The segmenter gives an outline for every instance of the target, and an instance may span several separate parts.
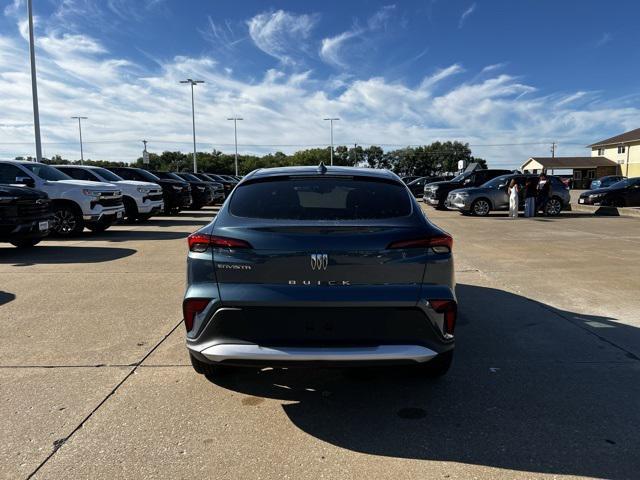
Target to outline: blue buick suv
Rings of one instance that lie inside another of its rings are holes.
[[[451,236],[430,222],[402,180],[390,171],[326,166],[315,167],[293,167],[256,170],[245,177],[232,192],[212,222],[188,237],[187,286],[183,306],[187,348],[195,371],[211,377],[239,366],[304,366],[409,365],[429,376],[444,375],[452,363],[457,310]]]

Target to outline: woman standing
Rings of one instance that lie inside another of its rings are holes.
[[[526,180],[525,187],[525,217],[534,217],[536,209],[537,185],[537,178],[533,176],[529,176]]]
[[[519,195],[519,187],[517,183],[515,178],[513,178],[510,183],[508,188],[509,198],[509,215],[512,219],[516,219],[518,217]]]

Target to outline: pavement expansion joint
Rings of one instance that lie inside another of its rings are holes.
[[[123,378],[84,418],[71,432],[68,436],[57,440],[54,443],[52,451],[47,456],[33,471],[27,478],[28,480],[34,477],[38,472],[56,453],[77,431],[81,429],[88,420],[106,403],[108,399],[114,395],[117,391],[136,371],[143,362],[182,324],[182,319],[150,349],[138,363],[134,365],[128,373]]]

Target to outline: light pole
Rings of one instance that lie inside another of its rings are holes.
[[[330,140],[331,144],[330,159],[330,163],[332,167],[333,165],[333,155],[334,151],[333,140],[333,122],[336,121],[340,120],[340,119],[336,117],[332,117],[330,118],[324,118],[325,121],[329,121],[330,123]]]
[[[40,130],[39,113],[37,90],[37,81],[35,59],[35,48],[34,37],[32,0],[27,0],[28,14],[29,37],[30,47],[30,59],[31,69],[32,91],[33,109],[34,121],[34,127],[36,150],[36,162],[42,162],[42,154]]]
[[[79,133],[80,144],[81,162],[81,166],[83,163],[83,150],[82,135],[81,124],[81,120],[86,119],[88,119],[88,117],[78,116],[73,116],[70,118],[79,120],[78,121]]]
[[[194,91],[193,87],[197,84],[204,83],[204,81],[200,80],[194,80],[190,78],[179,83],[187,84],[187,83],[191,85],[192,112],[192,118],[193,140],[193,169],[194,173],[197,173],[196,145],[195,122],[194,97]]]
[[[238,152],[237,131],[237,121],[241,121],[244,119],[243,118],[235,116],[231,118],[227,118],[227,120],[233,120],[234,122],[234,129],[235,151],[235,175],[238,176]]]

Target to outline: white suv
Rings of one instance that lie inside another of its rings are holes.
[[[105,168],[94,166],[64,165],[56,165],[55,168],[63,172],[76,180],[84,180],[94,182],[108,182],[114,184],[122,190],[125,210],[125,216],[128,221],[141,220],[146,220],[152,216],[162,212],[164,208],[163,195],[162,187],[155,183],[138,181],[126,180]]]
[[[52,226],[53,232],[60,236],[70,236],[79,234],[85,226],[95,232],[104,231],[112,224],[124,216],[124,208],[121,189],[110,183],[81,181],[75,180],[58,170],[46,164],[24,161],[6,161],[0,161],[0,183],[5,183],[29,186],[44,191],[52,201],[52,209],[53,213]]]

